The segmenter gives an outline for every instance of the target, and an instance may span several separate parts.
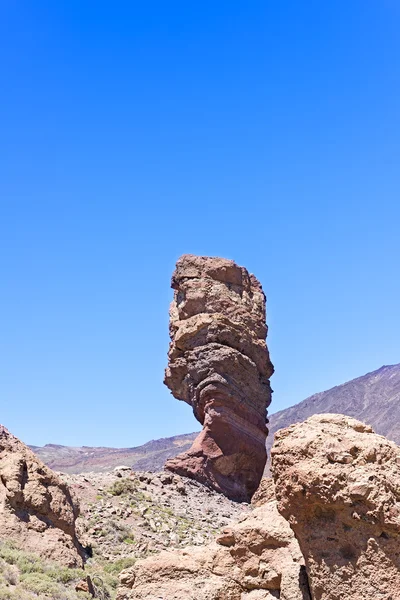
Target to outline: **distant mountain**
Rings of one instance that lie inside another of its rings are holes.
[[[340,413],[352,416],[372,426],[377,433],[384,435],[400,445],[400,364],[389,366],[384,366],[377,370],[326,391],[318,393],[291,407],[269,416],[269,434],[267,442],[268,455],[273,442],[273,437],[276,431],[293,423],[303,421],[313,414],[324,413]],[[157,471],[162,469],[166,460],[188,449],[198,433],[192,433],[152,441],[137,447],[120,449],[101,447],[72,447],[49,444],[43,447],[30,446],[34,452],[52,469],[68,473],[103,472],[111,470],[116,466],[127,465],[138,471]]]
[[[42,447],[34,446],[29,446],[49,467],[56,471],[61,471],[65,473],[104,472],[112,470],[116,466],[125,465],[130,466],[137,471],[161,471],[165,462],[168,458],[173,457],[189,448],[199,432],[155,440],[153,440],[141,446],[129,448],[84,447],[72,447],[53,444],[48,444]]]

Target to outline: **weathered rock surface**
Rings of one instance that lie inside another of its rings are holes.
[[[243,517],[241,521],[223,529],[216,541],[205,547],[193,547],[172,552],[163,551],[159,554],[137,562],[134,566],[120,573],[120,585],[117,596],[118,600],[269,600],[278,599],[283,600],[310,600],[304,564],[296,539],[288,524],[278,513],[275,500],[271,500],[254,509],[251,513]]]
[[[83,553],[75,535],[75,521],[79,512],[78,506],[73,500],[66,484],[37,458],[31,450],[15,437],[4,427],[0,425],[0,538],[10,540],[15,540],[23,549],[38,553],[42,556],[62,563],[68,566],[81,566]]]
[[[223,259],[185,255],[178,260],[172,279],[172,286],[175,291],[170,311],[170,330],[171,342],[165,382],[175,397],[191,405],[195,416],[203,426],[203,430],[195,440],[190,450],[166,462],[166,469],[197,480],[236,500],[248,501],[259,485],[266,461],[266,411],[271,399],[269,378],[273,372],[265,340],[267,332],[265,309],[265,296],[257,279],[232,261]]]
[[[272,464],[279,510],[293,528],[306,562],[311,592],[313,600],[363,600],[367,599],[396,600],[400,599],[400,448],[380,435],[375,434],[370,427],[350,417],[332,414],[314,415],[303,423],[295,424],[277,433],[272,451]]]

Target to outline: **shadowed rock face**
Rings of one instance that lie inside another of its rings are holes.
[[[182,475],[193,478],[238,501],[248,501],[259,485],[266,461],[266,410],[272,400],[269,379],[273,372],[265,340],[267,332],[265,317],[265,296],[258,280],[245,269],[226,259],[184,255],[178,261],[172,279],[172,287],[175,291],[170,311],[170,337],[169,362],[164,381],[175,397],[190,404],[203,429],[188,452],[167,461],[166,468]]]
[[[289,522],[297,538],[306,563],[312,598],[316,600],[361,600],[376,598],[397,600],[400,595],[400,448],[385,438],[374,433],[371,427],[345,415],[326,414],[313,416],[304,422],[293,425],[277,432],[272,452],[272,469],[275,480],[279,511]]]
[[[37,458],[32,451],[0,424],[0,538],[14,540],[21,547],[62,563],[68,566],[75,567],[82,565],[83,551],[76,537],[75,528],[75,521],[79,513],[79,507],[73,500],[66,484]]]

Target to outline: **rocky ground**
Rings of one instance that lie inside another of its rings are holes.
[[[127,469],[106,473],[88,473],[80,475],[60,475],[80,500],[81,514],[77,521],[77,530],[80,541],[86,546],[92,546],[94,556],[98,555],[107,560],[113,560],[130,556],[143,556],[172,546],[201,545],[211,540],[220,529],[251,509],[248,504],[238,504],[194,481],[167,472],[151,473],[135,473]]]
[[[121,468],[109,473],[87,473],[78,475],[60,474],[80,503],[81,514],[76,523],[77,533],[80,542],[92,553],[85,570],[92,575],[100,577],[104,584],[104,589],[113,597],[119,571],[133,564],[138,559],[153,555],[164,549],[206,545],[213,540],[220,530],[250,512],[253,508],[247,504],[238,504],[194,481],[167,472],[149,473],[136,473],[127,468]]]

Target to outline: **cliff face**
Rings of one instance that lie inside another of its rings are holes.
[[[174,297],[170,312],[170,329],[171,341],[165,378],[165,382],[176,398],[189,403],[203,428],[190,450],[166,462],[167,469],[209,485],[233,499],[248,501],[258,486],[263,473],[266,460],[265,442],[267,433],[266,423],[266,410],[271,400],[269,378],[273,371],[265,341],[267,330],[265,319],[265,296],[257,279],[232,261],[223,259],[185,255],[178,260],[172,279]]]
[[[272,451],[272,465],[279,511],[288,520],[299,542],[305,561],[313,600],[340,600],[344,598],[363,600],[370,598],[399,599],[400,593],[400,448],[385,438],[374,433],[371,427],[344,415],[327,414],[314,416],[303,422],[278,431]]]
[[[9,540],[15,540],[21,547],[70,566],[81,566],[83,553],[75,535],[75,521],[79,513],[78,505],[74,501],[66,484],[37,458],[33,452],[0,425],[0,537]]]

